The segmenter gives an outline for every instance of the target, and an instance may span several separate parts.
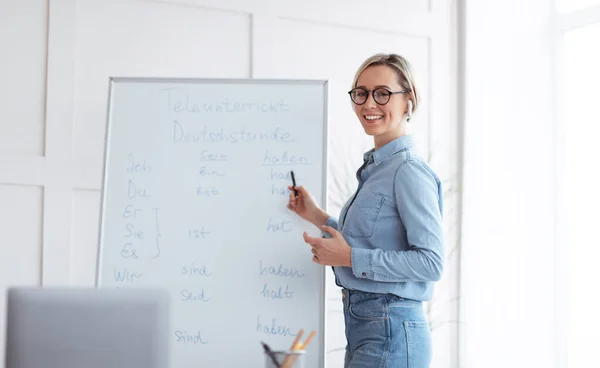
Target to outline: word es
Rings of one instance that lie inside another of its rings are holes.
[[[139,258],[137,254],[137,248],[133,245],[134,244],[129,242],[124,244],[121,250],[121,254],[122,258],[138,259]]]

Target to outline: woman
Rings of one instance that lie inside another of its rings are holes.
[[[411,137],[408,131],[410,119],[419,106],[419,100],[410,65],[403,57],[395,54],[377,54],[367,59],[360,67],[355,76],[352,89],[349,93],[356,114],[365,132],[374,139],[374,148],[364,154],[364,163],[357,171],[358,189],[341,210],[339,222],[319,208],[309,192],[301,186],[291,187],[288,208],[323,231],[323,237],[311,237],[304,233],[304,240],[312,247],[313,261],[319,264],[333,266],[336,282],[342,288],[347,342],[345,360],[346,368],[381,367],[428,368],[431,360],[431,337],[422,302],[431,299],[435,282],[441,278],[444,261],[444,246],[442,228],[442,192],[440,180],[428,165],[415,154]],[[292,194],[295,187],[299,196]]]

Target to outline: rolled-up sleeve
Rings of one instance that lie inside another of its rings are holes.
[[[415,281],[419,282],[438,281],[442,276],[444,261],[444,244],[443,235],[441,185],[435,176],[418,162],[409,160],[399,166],[395,173],[394,182],[394,199],[402,222],[406,230],[406,234],[410,250],[393,250],[352,248],[352,269],[355,276],[359,278],[366,278],[386,282],[398,282]]]

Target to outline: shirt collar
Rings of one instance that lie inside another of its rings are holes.
[[[409,135],[404,135],[393,140],[376,150],[374,148],[364,153],[363,157],[364,161],[370,161],[372,158],[374,162],[377,165],[401,150],[412,147],[413,143],[412,137]]]

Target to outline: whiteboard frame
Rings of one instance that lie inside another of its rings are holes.
[[[107,174],[107,160],[110,147],[111,115],[113,92],[115,85],[120,82],[135,83],[178,83],[201,84],[291,84],[304,85],[308,84],[319,85],[323,86],[323,162],[322,201],[318,204],[328,213],[328,190],[329,180],[328,176],[329,158],[329,79],[286,79],[264,78],[195,78],[173,77],[108,77],[108,96],[106,108],[104,142],[104,151],[102,169],[102,181],[100,191],[100,203],[96,265],[96,270],[94,286],[100,289],[99,278],[102,263],[103,237],[105,206],[105,193]],[[326,355],[327,349],[326,342],[327,332],[326,328],[327,322],[327,278],[326,271],[329,266],[322,266],[319,270],[321,298],[319,305],[320,311],[319,327],[321,334],[318,330],[315,338],[319,343],[319,368],[324,368],[326,364]]]

